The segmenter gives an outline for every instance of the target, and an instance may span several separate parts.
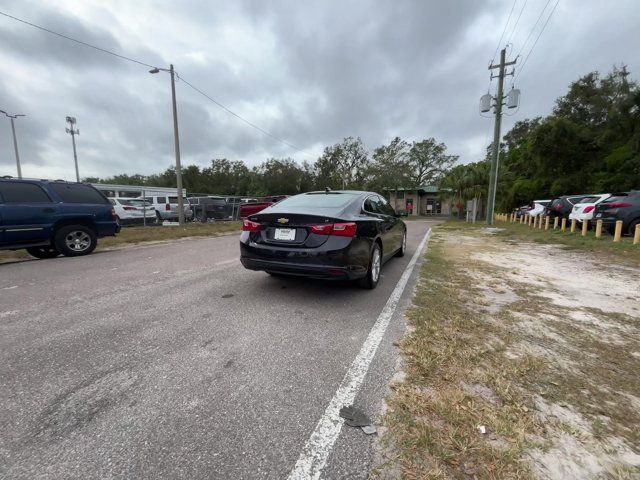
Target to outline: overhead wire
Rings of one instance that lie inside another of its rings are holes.
[[[153,69],[158,67],[117,53],[49,29],[1,11],[0,15],[35,28],[45,32],[62,38],[115,57],[127,61]],[[264,129],[244,118],[227,107],[214,99],[176,73],[176,78],[180,78],[185,84],[212,102],[220,108],[239,119],[248,125],[273,139],[282,143],[290,148],[310,157],[311,155],[287,141],[276,136]]]
[[[526,47],[527,44],[540,20],[543,16],[545,11],[549,4],[550,4],[551,0],[547,0],[547,1],[540,13],[534,24],[530,30],[518,53],[516,57],[519,57]]]
[[[528,0],[525,0],[516,20],[516,21],[510,33],[506,43],[510,45],[511,39],[512,39],[520,20],[520,19],[527,4]]]
[[[557,7],[561,0],[557,0],[554,6],[546,20],[536,39],[531,48],[527,54],[517,74],[514,78],[512,83],[516,83],[515,82],[522,72],[530,56],[538,42],[542,34],[546,28]]]
[[[509,14],[503,30],[500,38],[497,45],[490,63],[494,61],[501,44],[502,44],[502,40],[508,26],[514,9],[517,2],[517,0],[514,0]]]

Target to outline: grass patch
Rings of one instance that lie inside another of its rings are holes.
[[[103,250],[125,245],[138,244],[150,242],[167,241],[191,237],[197,237],[218,236],[227,233],[241,230],[242,222],[227,222],[199,223],[188,223],[183,226],[167,226],[129,227],[123,228],[117,236],[113,237],[107,237],[99,239],[97,250]],[[24,249],[15,251],[0,251],[0,261],[7,261],[28,258],[32,258]]]
[[[534,417],[530,414],[531,406],[518,387],[518,381],[544,372],[545,364],[531,355],[508,360],[504,352],[512,339],[493,323],[487,322],[468,305],[469,296],[476,293],[468,276],[460,271],[446,253],[436,234],[435,241],[430,244],[413,308],[408,312],[408,320],[412,330],[400,344],[405,361],[406,381],[394,386],[394,393],[388,401],[389,410],[384,421],[389,433],[382,438],[383,444],[393,450],[393,463],[399,463],[403,478],[494,478],[532,478],[529,465],[522,461],[523,450],[533,445],[531,438],[541,430]],[[482,434],[478,428],[482,424],[488,433]]]

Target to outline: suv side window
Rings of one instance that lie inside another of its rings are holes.
[[[50,183],[50,188],[59,195],[63,202],[68,203],[104,204],[110,204],[103,195],[91,186],[80,184],[54,183]]]
[[[166,197],[157,197],[156,199],[158,204],[162,204],[166,203]]]
[[[44,190],[38,185],[30,183],[14,182],[0,182],[0,195],[5,203],[19,204],[32,203],[51,203],[51,200]]]

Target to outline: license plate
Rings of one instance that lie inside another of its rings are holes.
[[[296,236],[296,229],[290,228],[275,228],[274,239],[277,240],[294,241]]]

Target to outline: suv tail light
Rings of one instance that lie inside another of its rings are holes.
[[[112,221],[117,221],[118,219],[118,217],[116,213],[114,208],[112,206],[111,213]]]
[[[260,223],[251,221],[246,219],[243,222],[242,229],[243,231],[247,231],[252,232],[260,231],[262,226]]]
[[[611,203],[607,203],[606,206],[609,208],[622,208],[627,207],[633,205],[629,202],[615,202]]]
[[[171,209],[170,203],[166,203],[165,208],[166,211],[170,211]]]
[[[555,209],[556,211],[561,209],[562,207],[562,203],[556,203],[553,207],[554,211]]]
[[[352,222],[346,223],[324,224],[318,225],[314,225],[309,227],[312,233],[323,235],[328,235],[350,237],[354,237],[356,230],[356,224]]]
[[[595,206],[591,205],[590,205],[586,207],[585,208],[583,212],[584,213],[588,213],[594,210]]]

